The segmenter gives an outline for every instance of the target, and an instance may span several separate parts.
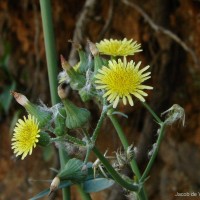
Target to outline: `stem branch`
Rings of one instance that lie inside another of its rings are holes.
[[[158,116],[151,108],[149,105],[144,102],[141,103],[145,106],[145,107],[151,114],[159,124],[163,122],[162,121]]]
[[[158,153],[158,151],[160,147],[162,139],[163,139],[165,127],[165,123],[162,122],[160,125],[160,129],[158,135],[159,133],[158,139],[157,137],[156,146],[154,150],[153,148],[153,153],[150,159],[144,172],[143,173],[141,178],[140,179],[141,184],[143,182],[144,182],[148,175],[152,167],[156,157]]]
[[[92,147],[94,148],[92,149],[95,154],[103,164],[104,165],[106,169],[115,181],[119,184],[124,188],[127,188],[125,189],[132,191],[136,191],[136,193],[139,189],[139,186],[138,185],[129,183],[122,178],[115,170],[110,164],[106,158],[102,155],[96,147]]]

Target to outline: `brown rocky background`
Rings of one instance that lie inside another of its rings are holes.
[[[199,199],[198,197],[175,197],[176,192],[200,192],[200,108],[199,104],[200,98],[200,67],[199,63],[200,51],[200,0],[133,0],[58,0],[52,2],[53,16],[57,53],[62,54],[72,63],[76,61],[76,57],[70,43],[66,42],[70,39],[78,40],[83,46],[86,42],[86,37],[95,42],[103,38],[132,38],[142,43],[143,52],[134,59],[143,61],[143,65],[151,64],[152,78],[151,83],[154,87],[147,100],[157,113],[161,113],[176,103],[182,106],[186,113],[186,123],[184,128],[179,124],[168,127],[165,137],[155,164],[147,181],[146,186],[150,200]],[[20,1],[6,0],[0,2],[0,56],[2,57],[5,51],[5,44],[9,44],[11,48],[8,64],[10,77],[0,69],[0,91],[2,92],[12,81],[16,81],[16,90],[27,95],[34,103],[41,99],[46,105],[51,105],[50,99],[42,28],[41,22],[39,2],[35,0],[26,0]],[[32,156],[28,156],[24,161],[16,159],[13,155],[10,143],[12,132],[12,128],[17,116],[21,116],[26,112],[18,105],[13,100],[7,113],[1,110],[0,119],[0,200],[21,200],[28,199],[35,194],[48,187],[49,183],[29,180],[49,180],[53,176],[50,167],[58,168],[58,161],[57,156],[48,158],[43,150],[39,148],[35,149]],[[157,127],[153,120],[138,101],[134,107],[119,108],[129,116],[128,122],[120,116],[125,132],[129,137],[129,141],[134,143],[139,149],[137,158],[141,168],[143,170],[148,158],[148,154],[156,138],[156,131]],[[97,145],[104,151],[108,148],[110,153],[121,146],[110,123],[107,119]],[[117,187],[92,195],[93,199],[114,199],[118,200],[125,199],[123,192]],[[93,115],[91,127],[95,127],[98,116],[98,110],[91,102],[87,104]],[[79,199],[74,187],[72,193],[72,199]],[[56,149],[51,149],[52,153],[56,154]],[[60,193],[56,199],[61,199]],[[77,99],[76,93],[73,98]]]

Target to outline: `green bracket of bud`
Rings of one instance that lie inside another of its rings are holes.
[[[80,108],[75,105],[70,101],[68,99],[64,99],[62,100],[66,111],[66,119],[65,123],[67,128],[72,129],[83,127],[88,121],[90,117],[90,113],[87,109],[83,108]]]
[[[84,87],[86,82],[86,80],[85,76],[79,73],[72,68],[71,67],[68,71],[67,69],[67,73],[70,78],[70,85],[73,90],[78,90]]]
[[[40,135],[38,145],[39,143],[39,145],[44,147],[49,145],[51,141],[51,139],[48,133],[44,132],[40,132],[39,135]]]
[[[80,61],[80,65],[78,71],[79,69],[80,73],[85,73],[87,70],[88,65],[88,61],[87,54],[81,49],[79,50],[78,50]]]
[[[62,136],[67,133],[67,129],[65,124],[66,116],[66,112],[64,107],[63,107],[59,109],[58,112],[57,116],[56,117],[54,122],[55,124],[54,134],[56,134],[58,136]]]
[[[70,159],[66,164],[63,169],[59,172],[57,176],[62,180],[70,180],[80,182],[84,180],[87,176],[88,172],[86,165],[84,165],[83,161],[79,160],[80,159],[72,158],[74,159]]]
[[[39,123],[39,128],[44,128],[42,127],[48,126],[46,125],[50,122],[52,115],[52,113],[44,110],[43,111],[41,107],[36,105],[29,102],[25,105],[24,106],[28,113],[32,115],[37,118],[37,119]]]
[[[96,74],[99,69],[101,69],[104,64],[103,59],[98,55],[97,54],[94,58],[94,76]]]
[[[79,94],[81,98],[82,101],[85,102],[91,100],[94,95],[93,95],[95,91],[90,91],[95,89],[92,89],[94,88],[88,89],[85,87],[83,87],[80,91],[79,89]]]

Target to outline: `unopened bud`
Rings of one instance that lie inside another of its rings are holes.
[[[77,106],[67,99],[64,99],[63,102],[66,112],[66,119],[65,123],[67,128],[72,129],[79,128],[85,126],[89,120],[90,116],[90,112],[86,109],[85,108],[81,108],[77,107]]]
[[[39,135],[40,135],[38,144],[44,147],[48,146],[50,143],[50,139],[51,139],[48,133],[44,132],[40,132]]]
[[[59,173],[58,176],[59,176],[61,180],[69,180],[80,181],[84,180],[87,176],[87,171],[85,167],[84,166],[83,161],[80,160],[75,158],[73,158],[69,160],[68,161],[64,167]]]
[[[19,104],[23,106],[29,114],[30,114],[37,118],[37,119],[39,123],[39,127],[42,128],[46,126],[49,122],[51,118],[52,114],[51,112],[46,110],[42,108],[44,107],[38,106],[32,103],[22,94],[12,91],[11,93]]]
[[[12,91],[10,92],[18,103],[24,107],[27,103],[28,104],[29,101],[26,97],[26,96],[20,93],[14,92],[16,91]]]
[[[182,123],[183,127],[185,124],[185,112],[183,108],[177,104],[174,104],[173,106],[161,114],[161,116],[167,113],[167,118],[166,116],[165,123],[169,125],[170,125],[179,120],[183,122]]]
[[[60,178],[56,176],[52,181],[50,187],[50,193],[51,193],[57,189],[60,183]]]
[[[66,71],[70,69],[71,67],[71,66],[63,56],[64,55],[60,55],[61,64],[62,68]]]

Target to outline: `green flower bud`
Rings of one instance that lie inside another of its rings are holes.
[[[40,106],[34,105],[36,104],[28,103],[29,104],[25,105],[25,109],[26,109],[28,113],[36,117],[39,123],[39,127],[42,128],[46,126],[50,121],[52,116],[52,113],[45,110]]]
[[[39,145],[44,147],[49,145],[50,143],[51,138],[50,137],[48,133],[44,132],[40,132],[39,135],[40,135],[38,145],[39,143]]]
[[[82,101],[85,102],[92,99],[93,96],[91,91],[89,91],[91,90],[86,87],[83,87],[80,91],[79,89],[79,94],[81,98]]]
[[[79,73],[77,69],[77,71],[72,67],[70,65],[64,58],[61,54],[60,59],[61,57],[61,62],[62,68],[66,71],[68,78],[69,76],[69,81],[70,85],[73,90],[78,90],[83,87],[84,87],[86,80],[84,75]],[[80,69],[80,68],[81,67],[77,68]]]
[[[87,71],[88,67],[88,58],[86,53],[81,49],[78,50],[80,60],[80,64],[79,69],[80,73],[85,73]]]
[[[88,121],[90,117],[90,113],[87,109],[83,108],[80,108],[73,104],[70,100],[66,99],[67,97],[66,91],[65,88],[65,84],[63,84],[58,86],[58,94],[62,101],[63,102],[66,113],[66,119],[65,124],[67,128],[72,129],[79,128],[85,125]]]
[[[57,177],[58,177],[62,180],[66,180],[79,181],[83,181],[87,176],[88,171],[86,166],[84,165],[83,161],[79,160],[75,158],[71,159],[70,159],[66,164],[62,170],[58,173]]]
[[[98,55],[97,54],[94,58],[94,74],[96,74],[99,69],[101,69],[104,64],[104,62],[102,58]]]
[[[39,123],[39,128],[43,128],[44,127],[48,124],[51,119],[52,115],[52,113],[44,109],[40,106],[38,106],[30,102],[23,94],[12,91],[11,93],[19,104],[23,106],[29,114],[37,118],[37,119]]]
[[[65,123],[68,128],[71,129],[79,128],[84,126],[88,121],[90,117],[90,113],[87,109],[83,108],[80,108],[75,105],[70,101],[66,99],[64,100],[63,101],[66,112],[66,119]]]

